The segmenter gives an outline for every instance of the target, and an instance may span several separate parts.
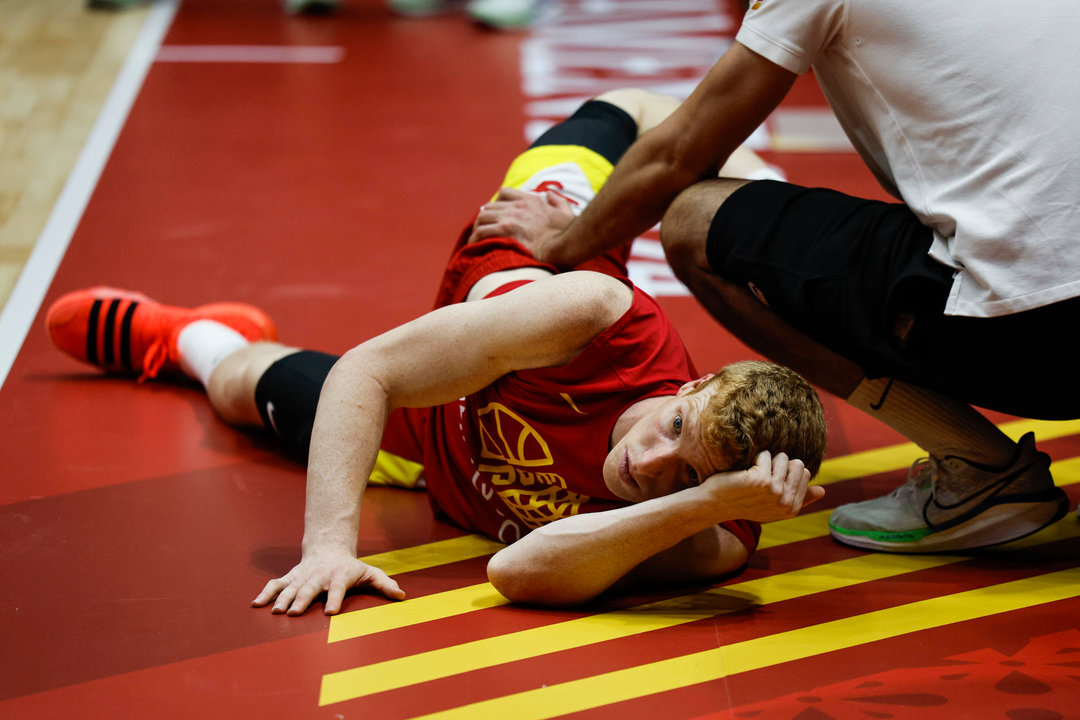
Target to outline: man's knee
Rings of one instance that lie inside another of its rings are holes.
[[[732,193],[749,181],[724,178],[718,178],[699,182],[682,191],[671,204],[666,212],[661,225],[661,240],[669,263],[680,277],[688,271],[708,269],[707,246],[713,219],[719,209]]]

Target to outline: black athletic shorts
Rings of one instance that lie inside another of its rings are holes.
[[[816,341],[857,363],[869,377],[893,377],[934,389],[977,405],[1027,417],[1059,419],[1080,417],[1080,384],[1073,379],[1075,362],[1063,341],[1080,319],[1080,298],[1013,315],[990,318],[951,317],[943,313],[954,271],[927,256],[934,235],[905,205],[856,198],[835,191],[772,181],[756,181],[737,189],[715,214],[707,241],[707,256],[712,269],[724,279],[745,284],[776,313]]]

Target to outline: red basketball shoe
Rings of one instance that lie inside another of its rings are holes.
[[[239,303],[215,303],[190,309],[161,304],[140,293],[109,287],[96,287],[66,294],[53,303],[46,316],[46,328],[54,344],[70,356],[108,371],[123,371],[141,374],[141,378],[156,377],[159,372],[179,371],[176,341],[181,329],[195,320],[204,319],[213,320],[229,326],[251,341],[277,340],[276,328],[270,318],[255,306]]]

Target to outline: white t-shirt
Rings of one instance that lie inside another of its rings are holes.
[[[934,3],[897,0],[754,0],[736,41],[792,72],[804,73],[812,66],[828,100],[856,149],[887,191],[903,201],[935,234],[931,257],[957,270],[945,312],[958,315],[995,316],[1023,311],[1080,295],[1080,36],[1079,0],[1041,0],[1037,3],[991,0]]]

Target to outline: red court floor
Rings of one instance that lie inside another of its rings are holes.
[[[973,556],[882,557],[842,548],[828,539],[826,519],[831,506],[883,492],[901,482],[918,452],[898,435],[825,397],[832,439],[821,477],[828,497],[800,518],[766,527],[762,548],[744,574],[723,584],[603,601],[569,612],[506,606],[485,582],[484,564],[494,545],[432,519],[424,494],[373,488],[365,499],[360,552],[397,577],[411,598],[399,604],[355,594],[333,620],[316,611],[293,619],[247,606],[266,580],[286,572],[300,556],[304,469],[278,457],[264,437],[233,432],[214,417],[197,387],[103,377],[54,352],[42,331],[40,311],[0,391],[0,548],[0,716],[7,718],[409,718],[413,717],[508,718],[987,718],[1042,720],[1080,717],[1080,528],[1075,515],[1017,545]],[[412,21],[392,16],[378,0],[346,0],[335,17],[288,18],[273,0],[184,0],[175,15],[44,300],[94,283],[133,287],[176,305],[230,299],[256,303],[273,315],[286,342],[337,352],[428,309],[452,238],[497,185],[528,133],[590,94],[625,84],[678,92],[688,89],[734,33],[734,9],[724,0],[567,0],[553,24],[520,35],[485,32],[454,16]],[[835,137],[812,79],[805,78],[757,140],[774,148],[763,153],[795,181],[881,196],[869,175]],[[659,292],[702,368],[751,355],[686,298],[661,283]],[[1080,425],[994,417],[1012,435],[1034,430],[1073,502],[1080,500]],[[639,271],[663,275],[645,242],[636,251]]]

